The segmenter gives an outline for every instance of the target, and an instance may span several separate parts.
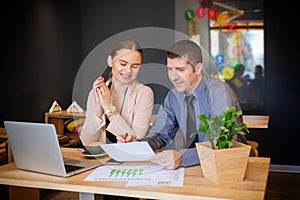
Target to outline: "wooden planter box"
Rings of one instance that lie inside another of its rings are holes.
[[[209,180],[217,184],[231,183],[236,182],[240,182],[244,180],[246,170],[251,147],[242,143],[236,142],[236,146],[227,149],[223,149],[217,150],[211,149],[209,142],[196,142],[196,147],[202,170],[203,176]]]

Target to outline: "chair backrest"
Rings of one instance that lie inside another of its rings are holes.
[[[153,91],[154,93],[154,99],[155,97],[154,102],[155,104],[159,104],[163,101],[170,89],[160,84],[154,83],[149,83],[145,85],[149,86]]]
[[[149,83],[145,85],[149,86],[153,91],[154,95],[154,103],[153,114],[157,114],[159,107],[161,103],[165,98],[170,89],[160,84],[154,83]]]

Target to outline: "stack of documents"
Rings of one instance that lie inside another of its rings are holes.
[[[179,168],[175,170],[167,170],[160,166],[156,165],[146,165],[126,166],[126,162],[119,166],[103,166],[99,167],[90,174],[84,181],[128,181],[126,186],[183,186],[184,178],[184,168]],[[152,149],[147,142],[132,142],[128,143],[121,143],[105,144],[101,144],[101,146],[106,153],[115,160],[124,162],[131,161],[150,161],[150,158],[155,155]]]
[[[128,143],[122,143],[104,144],[100,144],[103,149],[109,156],[118,161],[150,161],[150,158],[155,155],[155,154],[150,146],[147,142],[132,142]]]

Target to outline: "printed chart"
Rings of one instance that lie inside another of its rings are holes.
[[[103,166],[99,167],[88,176],[84,181],[128,181],[127,186],[182,186],[184,178],[184,168],[180,168],[175,170],[167,170],[159,166],[155,165],[144,165],[142,166]]]

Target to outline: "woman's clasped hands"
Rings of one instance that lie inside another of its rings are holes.
[[[103,114],[101,114],[103,111],[104,110],[111,107],[112,105],[112,97],[111,92],[107,85],[106,84],[103,76],[101,76],[95,80],[93,84],[93,93],[95,105],[95,108],[97,116],[99,117]]]

